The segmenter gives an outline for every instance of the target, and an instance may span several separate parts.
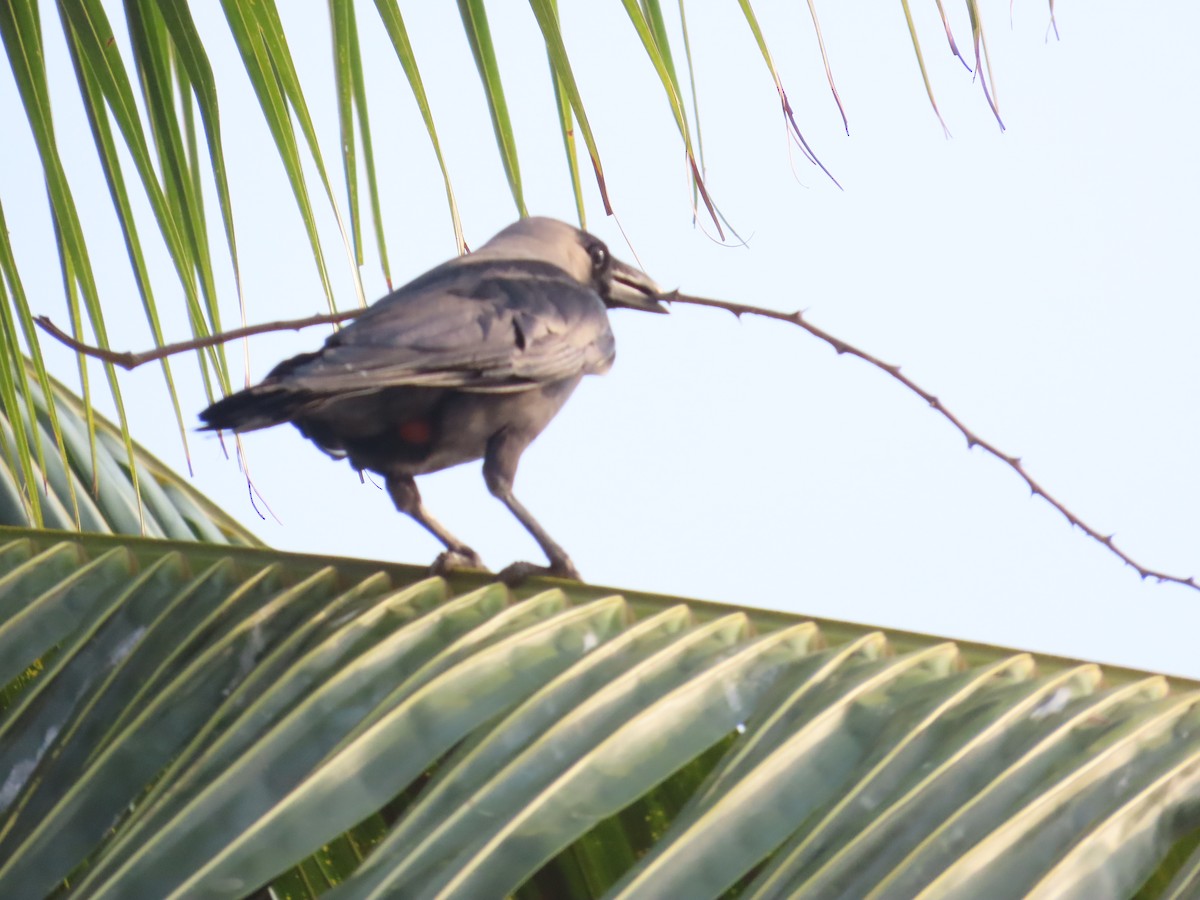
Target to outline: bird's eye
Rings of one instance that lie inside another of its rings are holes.
[[[592,261],[593,270],[598,273],[605,271],[609,263],[609,254],[607,248],[602,243],[593,243],[589,249],[589,253]]]

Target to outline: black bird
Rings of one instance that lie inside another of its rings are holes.
[[[526,218],[506,228],[472,254],[446,262],[378,301],[350,324],[327,339],[322,349],[283,361],[261,383],[216,402],[200,414],[206,428],[243,432],[290,422],[329,455],[383,476],[395,505],[431,532],[447,548],[434,563],[435,571],[483,567],[477,554],[434,519],[423,505],[413,477],[482,458],[485,483],[535,538],[550,562],[546,568],[518,561],[500,573],[510,583],[536,572],[579,579],[571,559],[512,493],[520,455],[556,414],[584,375],[606,373],[616,353],[606,309],[620,306],[665,314],[657,285],[642,272],[613,258],[602,241],[565,223],[549,218]]]

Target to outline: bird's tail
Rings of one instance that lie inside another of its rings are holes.
[[[260,429],[291,421],[312,398],[277,384],[267,384],[254,386],[231,395],[214,403],[198,415],[204,423],[203,430],[228,430],[242,432]]]

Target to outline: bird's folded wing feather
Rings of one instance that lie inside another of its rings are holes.
[[[521,391],[548,382],[608,369],[615,351],[604,304],[597,293],[551,267],[531,272],[514,269],[480,277],[477,267],[447,265],[382,299],[347,327],[331,337],[322,351],[271,375],[297,389],[323,393],[359,392],[394,386],[428,386],[492,392]]]

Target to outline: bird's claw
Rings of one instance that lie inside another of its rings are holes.
[[[514,587],[530,577],[537,576],[551,576],[576,581],[583,581],[572,562],[568,559],[553,561],[549,566],[542,566],[530,562],[520,561],[513,563],[501,570],[497,577],[499,581],[510,587]]]
[[[441,576],[457,571],[470,570],[488,572],[479,555],[469,548],[460,548],[441,552],[430,567],[431,574]]]

